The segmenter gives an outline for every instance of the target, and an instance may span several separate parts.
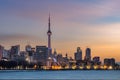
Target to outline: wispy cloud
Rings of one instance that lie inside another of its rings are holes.
[[[104,17],[113,16],[119,16],[120,11],[119,8],[120,8],[119,3],[120,1],[118,0],[112,1],[114,0],[109,0],[93,1],[92,3],[88,1],[89,2],[85,1],[86,2],[82,1],[58,1],[58,2],[53,0],[51,1],[37,1],[39,0],[33,1],[26,1],[20,0],[22,1],[8,1],[13,5],[3,6],[5,9],[1,11],[8,13],[12,15],[15,15],[20,16],[26,18],[39,19],[39,20],[47,18],[46,15],[48,15],[49,11],[51,12],[54,17],[62,21],[63,19],[63,21],[67,20],[65,21],[72,19],[70,20],[75,21],[77,20],[81,22],[95,21],[95,20],[100,19]]]

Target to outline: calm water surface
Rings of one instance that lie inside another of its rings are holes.
[[[86,80],[84,79],[89,80],[94,80],[92,79],[96,80],[100,79],[98,80],[120,80],[120,70],[107,70],[109,71],[105,70],[107,71],[97,70],[98,71],[92,70],[76,70],[72,71],[74,70],[66,71],[41,71],[29,70],[31,71],[27,70],[29,71],[24,70],[20,71],[21,70],[4,70],[0,71],[0,79],[64,79],[62,80],[69,79],[73,80],[77,79],[84,80],[82,79]]]

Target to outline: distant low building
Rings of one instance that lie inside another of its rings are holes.
[[[94,59],[93,60],[94,64],[100,65],[101,64],[100,59],[100,57],[96,56],[92,58]]]
[[[105,58],[104,61],[104,65],[110,66],[114,66],[115,64],[115,59],[113,58]]]

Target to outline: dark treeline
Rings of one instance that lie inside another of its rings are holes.
[[[36,63],[30,63],[26,61],[17,61],[19,62],[15,61],[6,61],[2,60],[1,62],[0,60],[0,69],[42,69],[42,64],[43,63],[39,62],[35,64]]]
[[[40,62],[34,63],[30,63],[26,61],[7,61],[1,60],[0,63],[0,70],[31,70],[29,69],[34,70],[43,70],[44,68],[43,69],[43,64]],[[120,70],[120,67],[117,63],[116,65],[115,63],[113,71],[114,70]],[[70,68],[66,69],[65,66],[67,65],[62,65],[62,68],[59,70],[72,70],[74,69]],[[79,63],[73,64],[72,63],[69,65],[77,65],[75,66],[79,65]],[[97,70],[108,70],[106,69],[102,69],[98,68]],[[75,68],[74,70],[80,70],[79,68]],[[82,70],[88,70],[87,68],[83,68]],[[92,69],[89,69],[90,70],[94,70],[94,68],[90,68]],[[49,69],[52,70],[54,69]]]

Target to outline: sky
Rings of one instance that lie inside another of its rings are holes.
[[[55,48],[56,49],[58,53],[62,53],[64,55],[68,52],[68,56],[72,56],[73,58],[77,47],[81,47],[83,54],[83,59],[85,54],[85,48],[90,47],[92,51],[92,57],[96,56],[100,56],[101,60],[105,58],[115,58],[117,62],[120,62],[120,10],[120,0],[0,0],[0,45],[2,45],[7,49],[11,49],[9,48],[13,45],[21,44],[21,50],[24,50],[25,45],[29,44],[33,46],[34,47],[37,45],[46,45],[47,47],[47,39],[48,21],[48,17],[50,12],[51,20],[52,40],[52,46],[53,52]]]

